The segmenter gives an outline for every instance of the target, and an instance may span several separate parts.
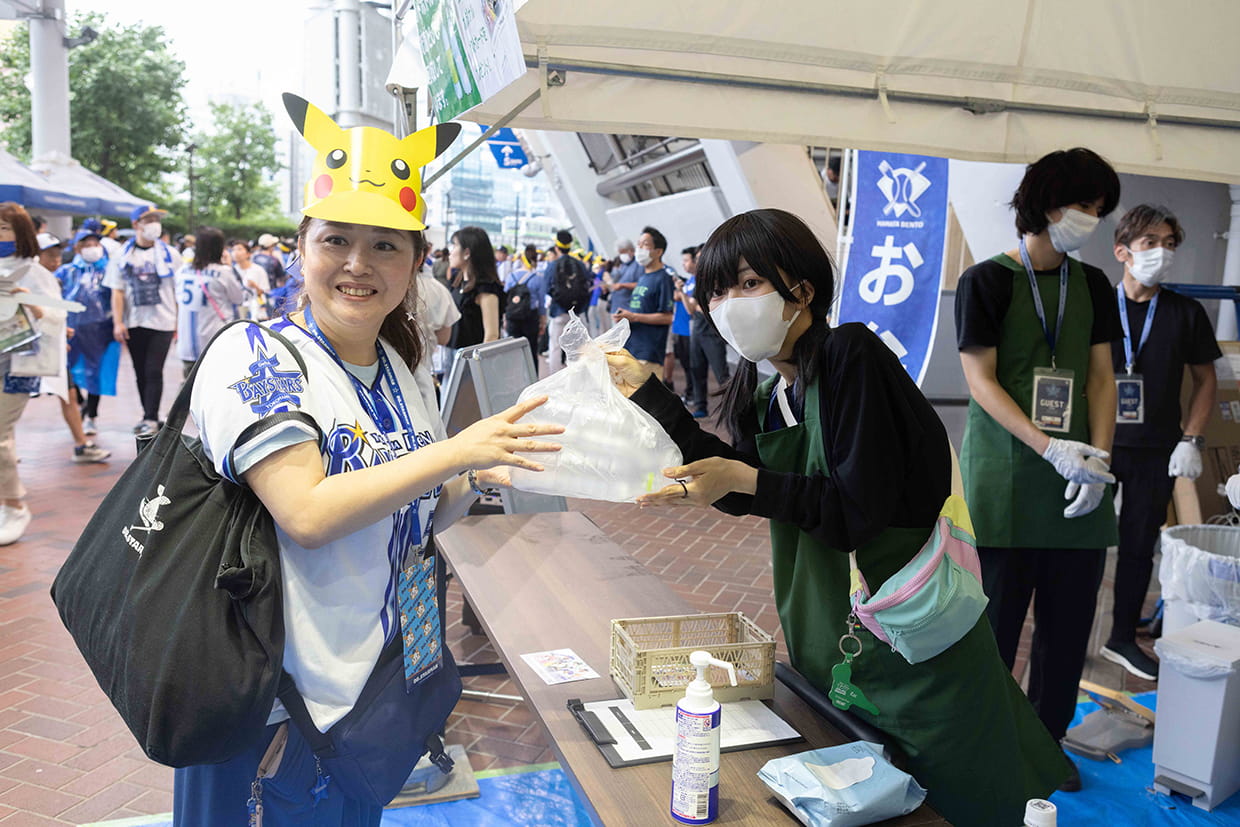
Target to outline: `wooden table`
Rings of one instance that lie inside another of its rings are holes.
[[[595,702],[621,696],[608,673],[611,619],[697,613],[663,582],[612,541],[582,513],[569,512],[466,517],[436,540],[502,661],[548,733],[561,764],[600,824],[645,826],[676,823],[668,813],[671,781],[670,761],[613,770],[565,705],[570,697]],[[727,753],[721,758],[719,824],[797,824],[795,819],[771,794],[755,773],[770,759],[847,741],[777,680],[772,708],[804,736],[805,742]],[[603,677],[549,687],[521,658],[520,654],[570,647]],[[948,824],[925,806],[910,815],[882,823],[894,827]]]

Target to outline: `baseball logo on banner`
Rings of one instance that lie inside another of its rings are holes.
[[[852,236],[839,303],[839,323],[863,322],[887,344],[919,386],[927,367],[937,325],[946,224],[948,163],[946,159],[915,155],[865,151],[856,152],[856,194],[853,204]]]

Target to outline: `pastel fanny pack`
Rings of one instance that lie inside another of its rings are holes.
[[[912,664],[933,658],[959,641],[973,628],[988,602],[981,585],[980,563],[967,506],[962,498],[953,493],[945,502],[930,538],[913,558],[872,594],[858,566],[855,551],[850,554],[850,600],[856,618],[880,640],[889,645]]]

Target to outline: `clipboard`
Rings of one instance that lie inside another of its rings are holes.
[[[675,706],[637,711],[629,698],[587,702],[574,698],[568,701],[567,706],[613,769],[672,760],[675,739]],[[759,700],[723,703],[722,725],[720,752],[731,752],[777,745],[803,740],[800,734]]]

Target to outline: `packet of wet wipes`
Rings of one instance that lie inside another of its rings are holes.
[[[887,758],[882,745],[858,740],[852,743],[805,752],[769,761],[757,774],[781,802],[804,824],[814,827],[859,827],[912,812],[925,800],[926,792],[913,777],[893,766]]]

